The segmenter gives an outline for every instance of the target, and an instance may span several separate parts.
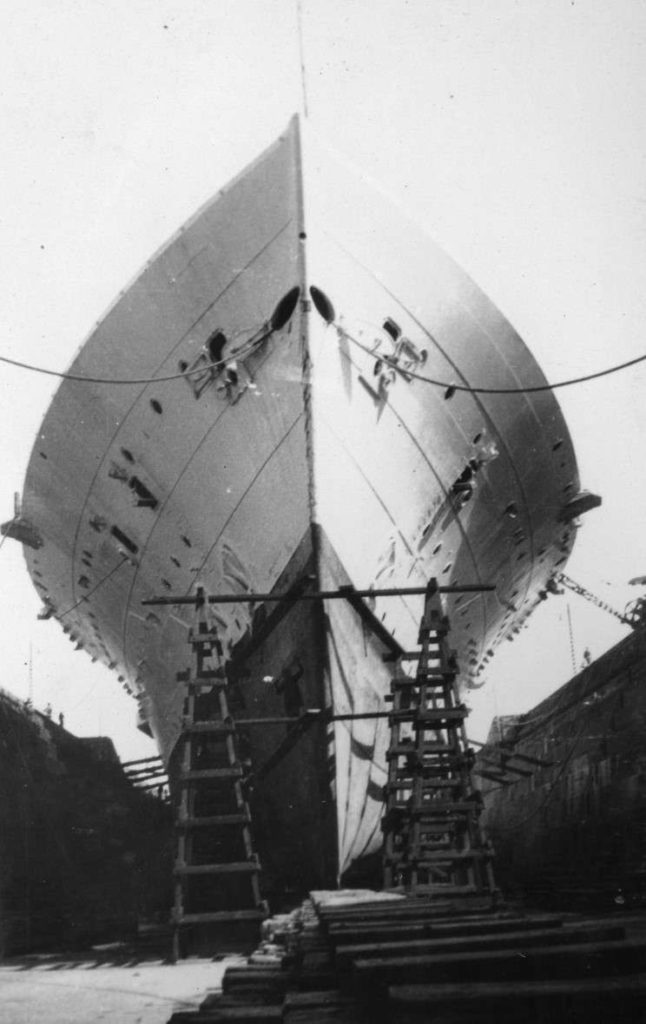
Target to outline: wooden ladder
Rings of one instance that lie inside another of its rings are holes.
[[[222,648],[217,632],[206,620],[206,605],[198,601],[197,625],[189,634],[194,670],[178,674],[178,680],[185,688],[183,728],[178,742],[182,744],[176,824],[177,850],[174,872],[173,941],[172,960],[186,954],[187,942],[181,943],[192,925],[203,937],[206,929],[214,938],[223,925],[243,922],[258,923],[269,914],[260,892],[260,862],[253,848],[250,811],[245,792],[245,768],[239,756],[239,741],[234,720],[229,712],[226,674],[223,667]]]
[[[455,655],[448,643],[449,627],[435,579],[430,581],[418,638],[419,650],[405,653],[400,660],[417,661],[415,678],[400,674],[392,680],[390,725],[391,734],[388,754],[388,780],[385,788],[384,841],[383,853],[384,887],[422,895],[482,895],[495,892],[490,846],[484,842],[478,822],[482,802],[470,779],[475,754],[469,747],[464,723],[469,711],[459,700],[456,683],[458,669]]]

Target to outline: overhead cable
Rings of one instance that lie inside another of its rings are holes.
[[[422,375],[408,368],[401,369],[393,358],[375,352],[342,329],[343,336],[367,354],[381,360],[395,371],[399,370],[406,376],[451,392],[464,392],[474,394],[523,394],[549,391],[582,383],[607,376],[646,361],[646,353],[625,362],[588,374],[553,383],[515,388],[475,386],[444,381]],[[187,370],[164,376],[137,378],[113,378],[88,376],[49,369],[0,355],[0,362],[29,371],[77,382],[107,385],[145,385],[170,381],[190,377],[202,372],[223,367],[236,358],[242,358],[258,343],[256,338],[225,359],[200,365]]]
[[[0,355],[0,362],[33,372],[56,377],[61,379],[85,383],[116,385],[144,385],[165,382],[183,378],[188,378],[209,370],[221,368],[233,362],[238,358],[242,358],[256,347],[260,339],[255,335],[250,341],[233,351],[224,359],[193,366],[173,374],[161,376],[140,378],[110,378],[89,376],[54,370],[27,363]],[[267,334],[271,333],[268,328]]]
[[[71,606],[56,616],[59,621],[68,615],[83,603],[87,601],[96,591],[114,575],[120,567],[131,560],[127,556],[123,556],[120,561],[107,572],[89,591],[80,598]]]
[[[444,389],[453,393],[458,391],[476,394],[522,394],[548,391],[585,382],[612,374],[635,365],[646,360],[646,353],[631,360],[590,374],[553,383],[515,388],[475,386],[437,380],[415,372],[407,367],[400,371],[408,378],[412,378]],[[338,328],[342,335],[367,354],[381,360],[395,371],[399,369],[397,362],[391,357],[376,352],[356,339],[343,328]]]

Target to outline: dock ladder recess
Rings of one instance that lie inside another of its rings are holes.
[[[456,657],[449,645],[449,623],[435,579],[429,582],[418,639],[419,651],[405,652],[401,659],[418,662],[414,678],[400,673],[392,680],[390,726],[391,730],[385,798],[383,862],[385,888],[426,896],[456,895],[495,896],[491,849],[482,836],[478,821],[482,802],[470,779],[475,754],[469,747],[464,723],[469,711],[459,700],[456,683],[458,671]]]
[[[245,767],[239,755],[240,741],[228,704],[226,674],[223,667],[222,648],[217,632],[208,621],[203,592],[198,592],[196,627],[189,632],[189,640],[193,653],[193,672],[179,673],[177,679],[185,688],[184,718],[180,742],[179,800],[176,819],[177,853],[174,871],[173,944],[172,956],[174,960],[186,954],[190,935],[198,930],[203,945],[205,935],[215,936],[222,925],[245,922],[249,924],[258,923],[268,915],[268,908],[260,893],[260,862],[253,848],[250,812],[245,790]]]

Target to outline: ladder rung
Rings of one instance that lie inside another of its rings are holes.
[[[421,808],[412,809],[407,802],[395,802],[387,809],[394,809],[406,812],[412,817],[420,818],[423,821],[426,817],[434,818],[438,815],[444,815],[468,813],[478,814],[480,809],[473,801],[438,801],[434,803],[430,802]]]
[[[394,745],[390,747],[387,753],[387,758],[391,755],[396,756],[419,753],[421,751],[430,754],[445,754],[448,756],[462,756],[456,746],[449,746],[445,744],[440,744],[429,742],[420,746],[403,744]]]
[[[420,823],[420,843],[433,842],[433,837],[442,836],[453,832],[454,828],[443,823],[434,818],[432,822]]]
[[[382,656],[382,660],[387,663],[391,662],[406,661],[417,661],[426,655],[434,659],[439,656],[440,644],[440,640],[429,641],[426,651],[421,650],[413,651],[407,651],[400,653],[387,653]]]
[[[428,722],[437,720],[452,721],[460,722],[468,716],[469,710],[463,707],[441,708],[434,708],[412,707],[410,708],[399,708],[393,709],[390,713],[390,717],[397,720],[402,720],[416,718]]]
[[[256,861],[227,862],[196,865],[187,865],[183,864],[175,865],[174,872],[177,875],[198,875],[221,874],[246,873],[256,873],[260,871],[260,864]]]
[[[223,721],[197,721],[183,726],[182,733],[221,734],[231,734],[235,732],[235,724],[231,721],[227,722]]]
[[[426,728],[439,727],[434,723],[447,722],[461,722],[465,720],[469,713],[469,709],[456,708],[440,711],[437,709],[419,709],[411,715],[410,711],[405,713],[414,719],[414,724],[422,725]],[[395,715],[400,716],[402,712],[395,712]]]
[[[461,886],[448,883],[437,883],[423,884],[417,883],[414,890],[416,895],[466,895],[482,893],[475,885],[467,885]],[[397,892],[406,892],[403,888],[395,886],[390,888],[390,891]]]
[[[222,638],[220,634],[216,631],[211,630],[202,632],[191,628],[188,635],[188,643],[195,647],[205,644],[212,646],[216,644],[221,644]]]
[[[452,680],[456,677],[456,671],[446,671],[430,669],[428,671],[421,673],[414,677],[400,677],[394,678],[391,682],[392,687],[397,689],[424,686],[430,686],[445,687],[450,691],[451,687],[447,686],[447,681]]]
[[[427,852],[417,859],[413,856],[410,850],[404,852],[400,855],[393,854],[386,857],[386,861],[397,864],[406,863],[411,866],[419,867],[436,866],[461,861],[491,859],[492,853],[485,851],[459,851],[455,850]]]
[[[211,676],[205,674],[182,681],[182,685],[187,689],[193,690],[196,689],[223,689],[228,688],[228,681],[220,674]]]
[[[444,772],[448,770],[457,769],[467,766],[470,759],[465,755],[456,753],[446,754],[431,750],[427,750],[422,747],[418,748],[403,747],[405,748],[394,747],[387,751],[386,756],[387,761],[393,761],[399,758],[406,758],[415,762],[415,773],[426,771]]]
[[[200,780],[213,779],[238,779],[243,777],[243,769],[239,766],[233,766],[228,768],[206,769],[185,771],[180,774],[179,779],[180,783]]]
[[[425,853],[423,859],[417,862],[421,867],[427,863],[432,864],[444,861],[460,861],[465,862],[471,860],[475,861],[490,860],[494,856],[490,850],[477,849],[473,849],[468,851],[460,851],[456,850],[443,852],[430,852]]]
[[[423,859],[426,853],[434,853],[453,849],[452,840],[440,840],[432,841],[432,837],[428,836],[424,839],[420,839],[419,842],[412,844],[409,850],[411,859]],[[443,832],[442,835],[447,834]]]
[[[183,914],[175,918],[174,924],[179,925],[236,921],[255,920],[262,920],[267,916],[262,909],[245,909],[243,910],[220,911]]]
[[[454,767],[448,766],[435,770],[430,766],[421,765],[417,767],[399,766],[391,763],[391,772],[394,777],[389,780],[406,781],[412,786],[417,779],[423,790],[435,787],[439,788],[455,786],[465,783],[464,775],[456,773]],[[454,778],[444,777],[453,772]]]
[[[407,651],[398,656],[397,660],[406,660],[410,661],[415,660],[419,660],[425,653],[422,649],[417,651]],[[430,653],[430,648],[439,649],[439,641],[429,641],[429,647],[426,653]]]
[[[424,779],[412,774],[407,774],[395,780],[390,780],[384,785],[386,790],[396,790],[408,788],[412,789],[415,786],[419,786],[423,793],[433,789],[454,789],[464,784],[462,778],[450,779],[443,779],[439,778],[429,779]]]
[[[224,667],[206,667],[198,665],[194,665],[192,669],[188,668],[177,672],[175,676],[176,681],[181,684],[185,684],[197,679],[206,678],[210,679],[214,677],[226,678],[226,671]]]
[[[464,770],[468,767],[466,760],[462,761],[455,760],[451,762],[439,761],[434,762],[427,759],[421,758],[418,763],[411,765],[393,765],[398,772],[400,777],[420,777],[425,781],[453,774],[457,777],[464,778]],[[398,760],[392,757],[391,761]]]
[[[461,801],[446,801],[447,810],[439,806],[444,801],[437,801],[437,808],[434,803],[429,803],[420,808],[417,815],[422,823],[426,818],[436,820],[439,815],[447,815],[452,816],[473,814],[476,818],[479,813],[479,809],[472,804]]]
[[[251,820],[249,813],[236,813],[210,816],[181,818],[177,820],[176,825],[177,829],[187,829],[207,827],[214,827],[239,824],[244,825],[250,824]]]

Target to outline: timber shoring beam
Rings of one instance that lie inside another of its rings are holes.
[[[123,769],[127,770],[133,766],[154,763],[161,764],[161,758],[158,756],[153,756],[151,757],[141,758],[121,763]]]
[[[236,719],[236,727],[279,725],[288,725],[292,726],[274,751],[257,770],[253,771],[247,776],[248,780],[258,780],[266,777],[290,752],[307,730],[316,722],[329,722],[387,718],[393,715],[391,711],[333,715],[325,709],[312,709],[302,713],[301,716]]]
[[[127,779],[131,782],[136,782],[140,780],[148,780],[146,779],[167,775],[167,770],[161,763],[160,765],[146,769],[142,769],[135,771],[127,772],[126,775]]]
[[[259,726],[292,724],[301,723],[305,720],[330,722],[380,719],[396,717],[397,713],[392,710],[356,713],[331,714],[325,709],[308,709],[298,716],[269,717],[247,718],[249,719],[236,718],[235,722],[236,726]]]
[[[160,596],[142,600],[142,606],[161,605],[188,605],[250,603],[279,602],[294,599],[294,592],[272,593],[244,592],[236,594],[221,594],[207,595],[202,591],[194,595]],[[296,596],[296,600],[324,600],[384,597],[421,596],[427,594],[429,586],[394,588],[371,588],[357,589],[350,585],[331,590],[325,590],[302,593]],[[435,593],[452,594],[491,592],[496,589],[495,585],[489,584],[435,586]]]

